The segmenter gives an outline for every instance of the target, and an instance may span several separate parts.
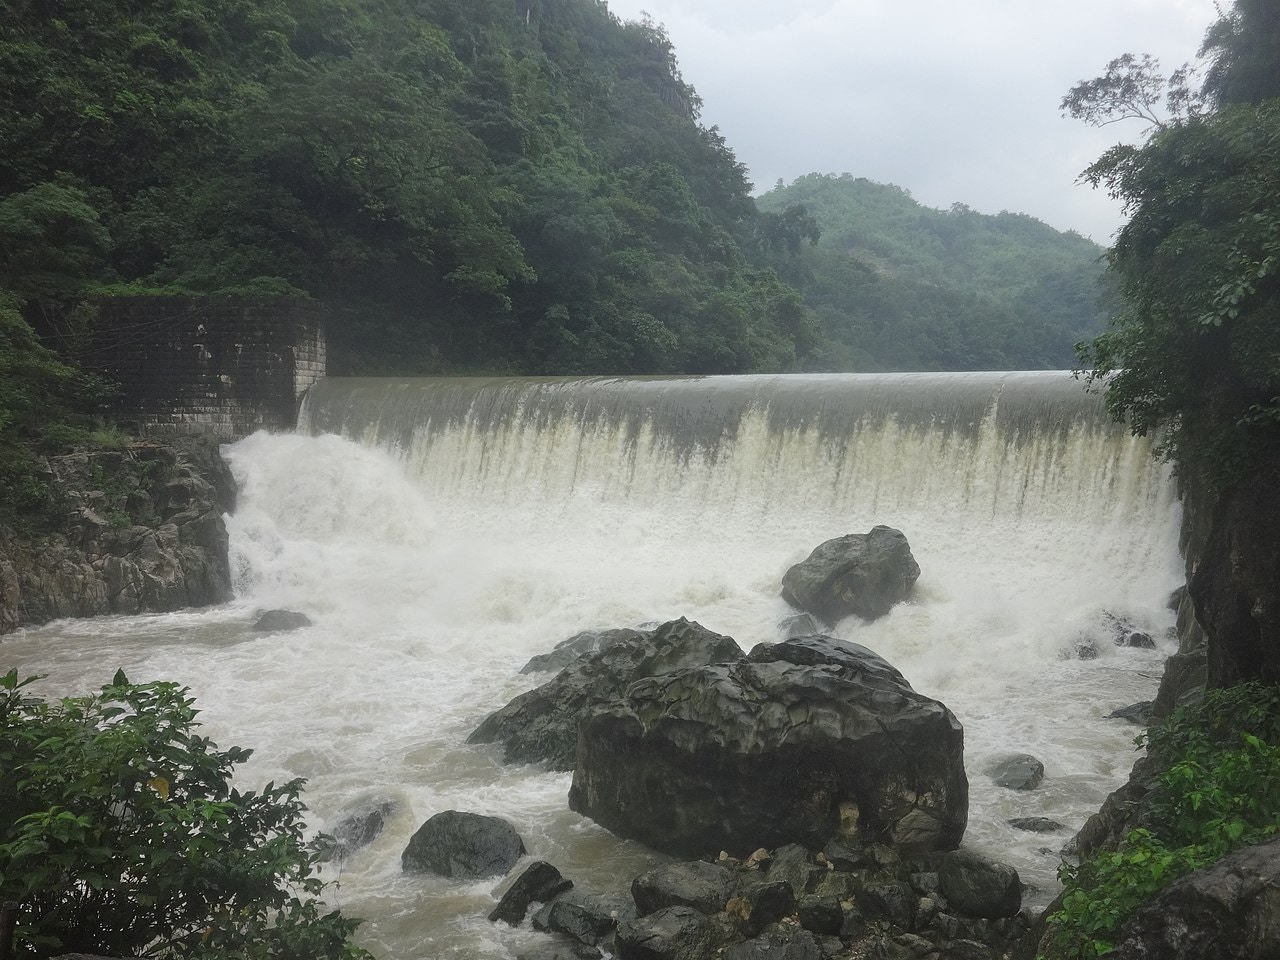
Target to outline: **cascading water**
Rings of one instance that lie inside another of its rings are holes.
[[[782,573],[824,539],[886,523],[905,531],[922,571],[914,599],[873,624],[845,620],[834,632],[881,652],[921,691],[948,704],[964,724],[972,803],[966,844],[1015,864],[1040,904],[1049,899],[1065,831],[1041,836],[1011,829],[1009,817],[1048,816],[1074,829],[1129,772],[1135,728],[1104,715],[1153,693],[1172,620],[1165,601],[1182,573],[1177,551],[1178,504],[1166,471],[1065,374],[935,374],[677,379],[323,380],[308,398],[299,434],[249,437],[226,450],[241,488],[239,509],[229,520],[239,599],[228,607],[176,615],[60,622],[5,642],[5,660],[27,672],[50,673],[46,693],[93,690],[121,666],[133,678],[170,678],[192,686],[213,739],[257,748],[242,777],[247,784],[303,775],[316,830],[369,797],[399,804],[382,837],[343,864],[335,899],[348,913],[369,918],[361,937],[380,957],[506,958],[537,934],[485,922],[495,883],[463,884],[399,872],[399,854],[412,831],[434,812],[454,808],[505,816],[516,825],[533,855],[550,860],[588,891],[619,892],[657,856],[567,811],[568,775],[500,764],[497,749],[463,743],[483,715],[545,678],[517,675],[524,660],[582,629],[688,617],[750,646],[779,639],[777,624],[791,612],[777,595]],[[1048,775],[1039,790],[1017,792],[997,788],[984,773],[1003,754],[1023,752],[1042,758]],[[1073,657],[1082,640],[1103,635],[1108,612],[1161,640],[1160,651],[1099,646],[1095,660]],[[316,624],[293,634],[252,635],[252,611],[274,606],[306,611]]]

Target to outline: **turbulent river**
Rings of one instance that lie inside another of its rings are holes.
[[[617,838],[566,809],[569,775],[500,763],[500,748],[464,744],[482,716],[546,677],[517,675],[526,659],[578,631],[688,617],[750,646],[779,639],[778,624],[791,612],[778,596],[782,573],[824,539],[886,523],[905,532],[922,571],[913,599],[877,622],[842,621],[834,632],[873,648],[900,669],[919,691],[947,703],[964,725],[971,796],[966,844],[1017,866],[1035,904],[1052,896],[1060,846],[1129,771],[1136,729],[1105,714],[1154,693],[1173,618],[1165,604],[1182,571],[1177,546],[1180,509],[1166,469],[1152,460],[1149,445],[1107,421],[1098,402],[1065,373],[618,379],[327,380],[308,395],[297,434],[252,436],[225,449],[240,486],[239,506],[228,519],[238,599],[224,607],[180,614],[58,622],[0,643],[2,665],[49,676],[40,687],[48,695],[97,690],[120,666],[135,680],[164,678],[191,686],[208,734],[221,744],[256,748],[239,777],[247,786],[305,776],[312,829],[321,830],[370,797],[399,804],[382,836],[326,875],[339,881],[330,898],[348,913],[367,918],[359,939],[388,960],[510,957],[539,934],[485,922],[497,881],[464,884],[400,872],[399,855],[412,832],[433,813],[452,808],[504,816],[518,828],[533,856],[551,861],[588,892],[617,892],[661,857]],[[996,759],[1016,751],[1043,759],[1047,779],[1033,792],[1001,790],[984,774]],[[279,607],[307,612],[316,625],[293,633],[253,635],[255,612]],[[1104,639],[1107,613],[1157,637],[1158,650],[1116,648]],[[1006,820],[1046,815],[1071,829],[1047,835],[1016,831]],[[1101,637],[1096,659],[1075,659],[1078,644]]]

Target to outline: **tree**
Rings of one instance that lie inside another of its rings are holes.
[[[196,731],[196,712],[186,690],[168,682],[131,684],[121,671],[99,694],[48,703],[30,695],[15,669],[0,678],[0,755],[5,756],[5,775],[0,784],[0,899],[19,901],[21,912],[16,934],[19,959],[71,952],[131,956],[301,960],[308,957],[359,960],[370,956],[348,942],[358,923],[335,912],[322,914],[318,897],[325,885],[313,874],[314,855],[304,846],[300,780],[244,793],[230,786],[233,769],[251,753],[237,746],[223,751]]]
[[[1104,387],[1110,412],[1141,434],[1163,431],[1163,448],[1185,472],[1219,485],[1233,482],[1268,464],[1280,440],[1280,99],[1227,103],[1216,90],[1233,89],[1228,65],[1245,62],[1229,44],[1219,52],[1219,71],[1209,91],[1215,112],[1184,114],[1155,129],[1142,146],[1122,145],[1110,149],[1084,173],[1084,179],[1122,199],[1130,216],[1108,256],[1110,273],[1117,279],[1121,301],[1109,331],[1079,349],[1089,383]],[[1221,22],[1210,33],[1210,38],[1235,37]],[[1240,4],[1223,19],[1229,26],[1250,5]],[[1271,63],[1280,59],[1280,48],[1270,49]]]

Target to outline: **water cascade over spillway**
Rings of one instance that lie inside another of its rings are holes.
[[[385,957],[510,958],[534,933],[487,924],[494,886],[401,875],[398,856],[412,831],[434,812],[451,808],[501,815],[515,823],[530,850],[591,891],[619,892],[656,856],[567,811],[568,775],[500,764],[499,750],[463,743],[484,714],[544,679],[516,673],[526,660],[579,630],[689,617],[750,647],[779,637],[777,624],[791,613],[778,595],[782,573],[823,540],[883,523],[904,531],[923,572],[912,600],[877,622],[844,621],[834,632],[881,652],[923,693],[948,703],[964,725],[972,804],[966,843],[1015,864],[1042,904],[1051,894],[1062,834],[1038,835],[1013,830],[1007,819],[1044,815],[1075,828],[1129,772],[1135,728],[1104,715],[1153,693],[1173,617],[1165,602],[1179,580],[1178,503],[1168,472],[1065,373],[620,379],[331,379],[312,388],[296,435],[253,435],[226,451],[243,490],[230,526],[239,597],[231,607],[186,614],[54,624],[4,644],[10,662],[51,674],[48,690],[87,690],[107,681],[119,665],[134,679],[162,677],[191,685],[214,740],[256,747],[245,782],[304,776],[317,830],[364,797],[388,797],[399,804],[382,838],[343,865],[337,900],[346,911],[369,918],[363,938]],[[1045,762],[1046,782],[1034,792],[1001,790],[983,772],[1004,754],[1027,752]],[[316,624],[295,633],[253,637],[247,630],[254,609],[302,609]],[[1116,648],[1105,642],[1107,613],[1125,619],[1163,644],[1158,651]],[[1095,659],[1076,659],[1079,644],[1100,638]]]

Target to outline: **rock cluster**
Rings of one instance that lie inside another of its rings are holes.
[[[226,529],[221,515],[234,501],[234,488],[226,468],[212,446],[191,442],[180,448],[139,443],[124,450],[76,454],[50,460],[51,478],[71,509],[62,530],[44,535],[20,537],[0,529],[0,633],[58,618],[173,610],[226,602],[231,596]]]
[[[710,960],[716,956],[744,960],[824,960],[837,957],[874,956],[900,960],[958,958],[965,960],[996,960],[1025,933],[1029,922],[1020,909],[1021,888],[1014,869],[967,851],[904,860],[895,849],[883,845],[851,846],[837,842],[820,852],[793,843],[771,851],[760,849],[742,861],[731,858],[671,863],[634,879],[630,899],[595,896],[574,890],[550,900],[533,916],[534,929],[558,935],[556,944],[518,954],[526,960],[548,956],[600,957],[605,950],[622,960]]]

